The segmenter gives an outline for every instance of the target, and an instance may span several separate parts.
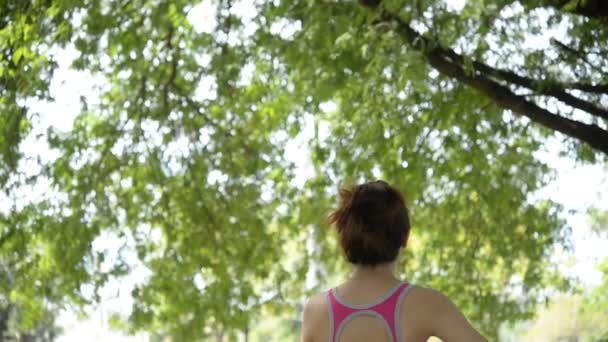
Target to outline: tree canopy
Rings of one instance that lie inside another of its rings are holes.
[[[553,171],[537,157],[551,139],[562,141],[562,153],[587,162],[604,161],[608,152],[608,78],[608,14],[601,0],[466,1],[461,8],[443,0],[391,1],[210,1],[94,0],[26,1],[8,0],[0,6],[0,177],[7,209],[0,214],[0,261],[10,276],[0,276],[0,302],[24,306],[23,328],[32,328],[48,308],[67,303],[81,305],[97,299],[95,292],[111,279],[124,276],[133,267],[129,252],[150,272],[133,290],[134,305],[125,322],[128,330],[148,330],[180,340],[195,340],[242,331],[265,311],[294,314],[303,296],[345,276],[346,266],[338,257],[334,236],[322,226],[339,184],[383,177],[406,193],[413,216],[412,242],[399,267],[409,280],[447,292],[486,335],[496,336],[500,323],[529,318],[549,287],[563,287],[566,283],[548,257],[555,246],[567,246],[567,231],[556,202],[531,197],[550,180]],[[93,97],[81,99],[81,109],[69,131],[50,129],[39,139],[56,157],[32,161],[25,158],[19,143],[33,130],[37,113],[29,109],[32,101],[52,101],[49,88],[56,67],[58,49],[76,49],[73,69],[102,77],[105,83]],[[118,255],[92,247],[100,237],[120,244]],[[39,198],[23,201],[21,188],[49,186]],[[305,282],[312,271],[317,282]]]

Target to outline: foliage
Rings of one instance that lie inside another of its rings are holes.
[[[52,46],[61,46],[69,40],[71,33],[72,3],[66,1],[53,5],[43,1],[29,1],[7,0],[0,5],[0,110],[1,114],[0,119],[0,185],[5,186],[11,173],[16,171],[20,154],[18,149],[19,143],[31,129],[31,116],[24,102],[31,99],[49,99],[48,86],[52,77],[56,64],[52,57],[48,53]]]
[[[602,342],[601,334],[606,318],[606,313],[599,311],[583,311],[585,300],[581,295],[572,295],[555,298],[548,307],[540,310],[537,320],[533,321],[520,338],[528,342],[545,341],[549,342],[568,341]]]
[[[36,305],[35,300],[31,301],[23,298],[15,298],[17,292],[3,288],[0,292],[0,340],[5,341],[29,341],[52,342],[61,330],[55,324],[56,312],[44,307],[36,315],[32,315],[27,311]],[[4,260],[0,260],[0,277],[2,285],[11,284],[14,277],[12,273],[11,265],[7,264]]]
[[[598,269],[602,274],[602,279],[599,284],[590,288],[585,288],[573,294],[563,294],[551,300],[550,304],[541,309],[534,320],[520,325],[521,332],[519,336],[529,342],[544,341],[568,341],[572,340],[586,342],[604,342],[608,340],[608,330],[605,323],[608,319],[608,258],[598,264]],[[598,233],[606,230],[603,228],[606,211],[594,207],[589,214],[591,228]]]
[[[603,234],[608,233],[608,210],[604,210],[594,207],[589,209],[589,215],[591,219],[592,224],[591,225],[592,230],[598,234]]]
[[[530,322],[519,324],[520,333],[517,339],[530,342],[543,341],[551,342],[568,341],[595,342],[605,342],[608,337],[608,331],[605,323],[608,318],[608,313],[606,309],[608,304],[606,293],[608,288],[608,259],[598,267],[603,274],[603,280],[600,285],[576,294],[563,294],[551,300],[550,304],[540,309],[536,318]]]
[[[596,342],[603,342],[608,341],[608,328],[605,323],[608,318],[608,257],[597,267],[603,276],[601,283],[590,292],[585,299],[584,305],[582,308],[582,314],[593,317],[594,321],[598,323],[597,327],[592,331],[590,340]],[[598,234],[602,235],[608,233],[608,210],[604,209],[593,208],[590,213],[591,225],[593,230]]]
[[[597,323],[597,327],[592,331],[590,340],[597,342],[603,342],[608,341],[608,328],[605,323],[608,318],[608,259],[605,259],[599,268],[603,275],[603,279],[600,285],[595,288],[590,294],[586,300],[585,305],[583,308],[582,312],[593,319]]]
[[[7,199],[15,203],[0,220],[0,256],[12,265],[14,281],[0,286],[35,319],[42,317],[45,303],[89,303],[108,279],[125,275],[135,262],[92,247],[99,239],[112,239],[150,271],[133,289],[134,307],[126,322],[128,330],[148,330],[178,340],[198,340],[211,336],[234,336],[268,311],[293,317],[303,296],[345,276],[346,265],[338,259],[333,234],[321,229],[323,216],[332,207],[337,185],[381,176],[405,191],[410,201],[414,224],[411,246],[399,268],[410,280],[435,287],[451,296],[486,334],[495,337],[499,323],[530,317],[546,286],[564,287],[565,283],[547,257],[555,245],[567,245],[567,232],[559,215],[560,207],[548,200],[531,201],[529,196],[546,184],[552,172],[535,157],[553,130],[566,134],[563,152],[590,162],[603,157],[604,142],[588,137],[589,130],[601,135],[607,124],[599,104],[606,68],[606,26],[572,9],[562,11],[555,1],[470,1],[459,11],[440,1],[385,1],[381,9],[369,10],[351,1],[323,1],[243,2],[65,0],[3,3],[2,11],[0,76],[3,82],[0,127],[9,133],[0,138],[0,184],[7,184]],[[66,45],[79,51],[72,67],[104,77],[106,84],[91,101],[84,101],[70,132],[51,130],[44,137],[58,157],[43,165],[37,177],[26,180],[18,175],[19,142],[28,131],[34,113],[27,113],[26,101],[47,97],[55,56],[52,47]],[[28,184],[43,184],[48,179],[50,189],[34,203],[19,204],[17,189]],[[543,34],[556,36],[575,51],[568,54],[559,43],[539,49],[525,42]],[[515,82],[480,62],[507,69],[533,80],[527,87]],[[566,85],[580,88],[576,100],[564,94]],[[319,280],[310,287],[303,286],[311,268]],[[563,130],[564,118],[579,121],[572,130]],[[562,118],[548,117],[543,111],[558,111]],[[489,94],[488,84],[503,90]],[[555,109],[558,99],[568,105]],[[304,185],[296,180],[306,172]]]

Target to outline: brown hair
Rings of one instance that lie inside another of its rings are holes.
[[[335,224],[339,235],[339,242],[349,262],[362,265],[375,265],[395,261],[400,248],[406,244],[410,229],[409,214],[402,194],[396,189],[387,183],[379,180],[354,186],[350,189],[344,188],[339,191],[339,207],[328,216],[328,224]]]

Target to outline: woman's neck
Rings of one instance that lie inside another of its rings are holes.
[[[351,278],[354,280],[366,280],[364,279],[373,280],[388,280],[386,279],[396,280],[397,279],[394,274],[395,262],[390,262],[392,263],[381,264],[373,266],[367,266],[355,265]]]

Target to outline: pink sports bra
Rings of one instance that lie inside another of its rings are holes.
[[[378,300],[370,304],[364,305],[355,305],[344,302],[338,295],[336,288],[331,289],[327,293],[330,317],[330,342],[338,342],[343,329],[349,321],[359,316],[368,315],[381,319],[384,323],[387,331],[390,331],[391,342],[403,342],[400,336],[400,331],[396,325],[400,320],[400,306],[407,294],[411,288],[410,284],[401,282],[384,296]]]

